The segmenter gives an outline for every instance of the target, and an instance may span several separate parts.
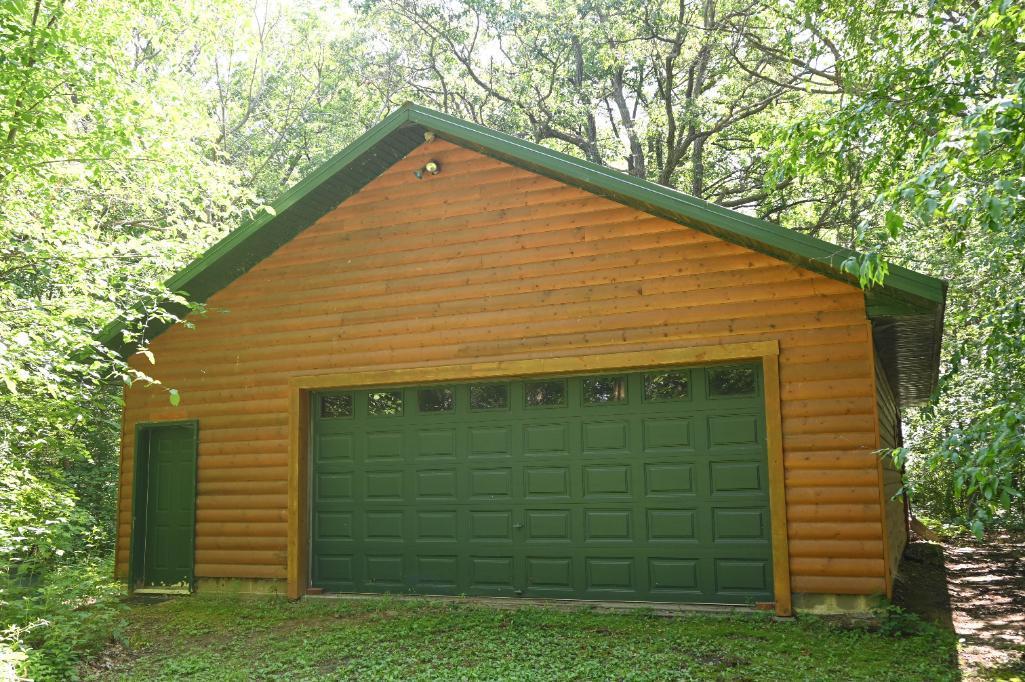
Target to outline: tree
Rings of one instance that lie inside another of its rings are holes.
[[[854,183],[873,200],[862,213],[856,241],[869,253],[856,267],[866,285],[885,280],[887,258],[951,279],[940,387],[930,404],[912,416],[908,445],[897,457],[909,466],[912,491],[937,514],[961,517],[979,534],[989,522],[1025,519],[1021,490],[1025,479],[1025,416],[1021,407],[1025,393],[1025,295],[1022,291],[1025,230],[1022,223],[1025,177],[1025,59],[1021,37],[1025,28],[1025,9],[1015,3],[904,2],[859,6],[825,0],[798,3],[809,31],[804,44],[792,46],[797,55],[831,54],[839,95],[825,99],[776,138],[775,172],[779,178],[802,176],[841,183],[855,170]]]
[[[215,90],[210,112],[218,130],[215,142],[223,163],[240,170],[259,199],[269,202],[390,112],[395,96],[374,66],[367,61],[369,33],[356,27],[350,12],[323,2],[274,5],[266,0],[256,0],[226,19],[224,29],[233,39],[211,43],[205,56]]]
[[[151,3],[137,10],[112,1],[37,1],[5,3],[0,18],[0,144],[0,248],[0,473],[4,495],[21,495],[23,484],[62,503],[63,513],[55,516],[52,509],[33,521],[0,511],[3,564],[37,571],[56,558],[85,548],[85,535],[109,548],[116,453],[118,392],[109,381],[146,379],[97,344],[93,334],[119,313],[137,321],[159,313],[155,301],[176,295],[161,288],[163,278],[228,228],[247,204],[236,171],[217,162],[212,146],[214,130],[189,81],[174,73],[189,56],[188,45],[203,42],[212,14],[175,3]]]
[[[754,143],[756,132],[789,115],[801,102],[807,82],[817,76],[805,66],[764,48],[786,30],[775,15],[764,16],[758,3],[745,0],[575,2],[567,0],[541,5],[518,2],[413,2],[409,0],[383,0],[366,4],[363,11],[390,39],[386,55],[400,69],[414,98],[459,116],[559,147],[583,157],[733,208],[742,208],[774,219],[800,203],[780,198],[788,181],[767,193],[762,179],[766,168],[763,150]]]

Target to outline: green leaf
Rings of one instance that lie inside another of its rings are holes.
[[[172,406],[176,407],[180,404],[181,398],[178,390],[173,388],[169,390],[169,401]]]
[[[885,215],[885,223],[887,231],[892,238],[898,237],[904,225],[904,218],[892,210],[888,210]]]
[[[972,519],[970,527],[972,532],[977,539],[983,539],[984,531],[984,526],[983,522],[979,519]]]

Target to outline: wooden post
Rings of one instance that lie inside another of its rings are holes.
[[[292,385],[289,397],[289,455],[288,478],[288,533],[287,556],[287,594],[290,599],[297,599],[305,594],[308,583],[308,558],[307,487],[309,415],[309,392]]]
[[[768,469],[775,604],[776,615],[786,617],[792,615],[792,603],[789,561],[789,549],[786,510],[785,475],[782,441],[782,424],[778,349],[776,354],[762,355],[765,409],[766,437],[768,456]]]

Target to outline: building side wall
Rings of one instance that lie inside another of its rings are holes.
[[[896,575],[902,554],[908,540],[907,515],[904,497],[900,492],[903,484],[901,472],[895,467],[892,458],[884,453],[882,462],[885,532],[885,536],[888,547],[889,575],[891,580]],[[899,412],[893,392],[881,364],[876,362],[877,408],[879,417],[880,449],[891,450],[903,445]]]
[[[288,380],[295,376],[348,371],[452,364],[475,360],[530,359],[778,339],[791,574],[795,593],[872,594],[884,591],[884,558],[876,445],[878,436],[870,341],[863,294],[857,288],[438,140],[425,144],[209,300],[207,314],[161,334],[151,345],[157,364],[133,358],[164,387],[133,387],[126,392],[117,572],[126,575],[135,423],[191,417],[200,420],[196,571],[198,578],[285,578],[286,571],[288,420]],[[443,172],[417,181],[412,172],[430,159],[440,160]],[[180,390],[180,406],[169,406],[168,387]]]

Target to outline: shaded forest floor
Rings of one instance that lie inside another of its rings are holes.
[[[81,677],[94,680],[346,680],[350,679],[453,680],[853,680],[903,682],[957,680],[955,641],[949,632],[931,626],[905,637],[889,636],[871,628],[843,627],[813,616],[780,622],[761,612],[724,615],[690,614],[667,618],[644,612],[604,613],[542,609],[532,606],[509,610],[467,603],[432,600],[367,599],[305,600],[292,604],[283,599],[195,596],[132,604],[124,639],[81,667]]]
[[[807,615],[790,622],[775,622],[764,614],[702,615],[663,618],[644,613],[612,614],[527,608],[510,612],[480,605],[419,600],[306,600],[293,604],[279,598],[199,597],[132,601],[127,612],[127,627],[118,642],[80,667],[82,677],[101,680],[250,679],[720,679],[1010,680],[1025,681],[1025,533],[994,535],[982,543],[962,538],[941,543],[915,541],[908,546],[897,581],[895,603],[939,627],[916,625],[908,636],[888,636],[874,626],[851,627]]]
[[[908,545],[895,586],[895,602],[925,619],[955,631],[959,639],[960,667],[965,680],[1025,680],[1025,533],[1004,533],[991,535],[984,542],[963,538],[949,540],[942,544],[916,541]]]

